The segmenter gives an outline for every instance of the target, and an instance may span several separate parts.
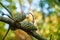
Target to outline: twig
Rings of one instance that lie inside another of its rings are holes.
[[[10,16],[1,11],[0,11],[2,14],[2,16],[6,15],[7,16],[10,18]]]
[[[9,27],[6,33],[2,39],[3,40],[5,39],[10,29],[10,27]]]
[[[34,24],[34,17],[32,13],[30,11],[29,14],[31,14],[33,19],[32,23]]]
[[[3,7],[7,10],[12,17],[13,17],[11,12],[0,2],[0,3],[2,6]]]

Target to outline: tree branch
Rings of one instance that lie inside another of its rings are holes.
[[[34,31],[31,30],[29,31],[30,35],[31,35],[39,40],[46,40],[46,39],[42,37]]]
[[[25,30],[27,28],[23,27],[20,24],[17,25],[18,24],[13,21],[12,19],[9,18],[5,18],[5,17],[0,16],[0,21],[7,23],[12,26],[13,28],[20,29],[24,30],[26,32],[39,40],[46,40],[43,38],[38,34],[35,31],[32,30]],[[16,25],[16,26],[15,25]],[[14,27],[15,26],[15,27]]]
[[[0,21],[7,23],[11,25],[15,24],[14,23],[14,21],[12,19],[0,16]]]

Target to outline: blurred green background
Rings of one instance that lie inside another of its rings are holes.
[[[0,0],[0,2],[2,2],[4,6],[6,6],[12,13],[14,15],[14,13],[20,12],[19,13],[22,11],[23,11],[25,14],[28,15],[27,21],[31,22],[32,21],[32,18],[31,15],[28,14],[29,13],[29,11],[32,12],[33,15],[34,15],[35,20],[34,20],[35,22],[34,22],[34,25],[37,27],[38,30],[37,31],[38,34],[40,34],[43,37],[47,38],[48,40],[50,40],[51,37],[51,40],[60,40],[60,0]],[[5,33],[5,34],[9,26],[8,26],[9,25],[3,22],[0,22],[0,40],[2,40],[2,37],[4,36]],[[18,39],[20,37],[18,36],[19,35],[19,33],[15,34],[16,32],[11,30],[10,31],[8,34],[5,40],[20,40],[20,39]],[[4,13],[9,15],[9,13],[0,5],[0,11],[3,11]],[[34,38],[32,40],[38,40]],[[7,16],[4,16],[4,17],[7,17]],[[20,36],[23,37],[23,36]],[[0,15],[1,16],[1,14]],[[16,38],[16,37],[18,37]],[[23,35],[23,34],[22,34]],[[26,35],[25,35],[26,36]],[[27,39],[26,40],[27,40]]]

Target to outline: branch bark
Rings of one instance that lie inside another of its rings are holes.
[[[14,23],[14,21],[12,19],[0,16],[0,21],[4,22],[10,25],[13,25]]]
[[[7,18],[0,16],[0,21],[7,23],[13,27],[14,29],[13,25],[14,26],[18,29],[21,29],[28,33],[30,35],[31,35],[39,40],[46,40],[43,38],[38,34],[34,31],[32,30],[25,30],[25,27],[23,27],[19,24],[17,25],[12,19],[8,18]]]

